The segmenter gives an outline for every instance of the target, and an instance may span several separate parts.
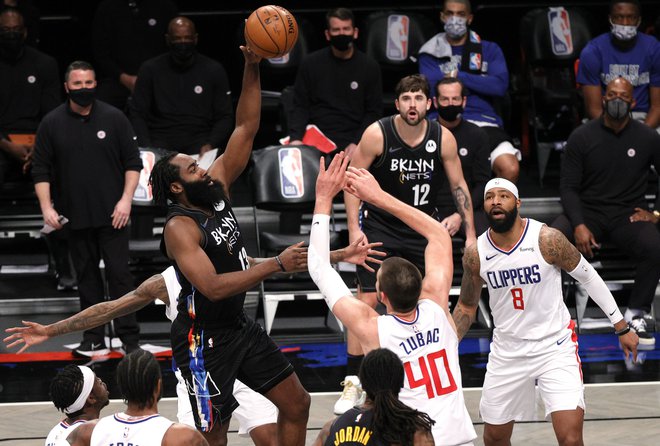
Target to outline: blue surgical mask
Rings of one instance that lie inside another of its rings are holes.
[[[611,32],[614,37],[619,40],[623,41],[627,41],[631,40],[635,38],[637,34],[637,26],[629,25],[623,25],[615,24],[610,22],[611,26]]]
[[[463,37],[467,32],[467,19],[463,17],[453,15],[448,17],[445,21],[444,26],[445,31],[448,37],[452,39],[459,39]]]

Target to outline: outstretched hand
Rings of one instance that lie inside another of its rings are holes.
[[[353,195],[365,202],[372,204],[384,193],[374,176],[367,170],[362,168],[358,169],[353,167],[349,167],[346,173],[347,182],[344,191]]]
[[[286,273],[292,273],[306,271],[307,269],[307,248],[303,246],[306,242],[302,241],[288,247],[279,254],[279,258],[284,268]]]
[[[335,155],[327,169],[325,167],[325,159],[321,156],[319,163],[319,172],[316,183],[316,200],[324,203],[331,202],[337,193],[343,189],[346,180],[345,175],[346,169],[350,160],[343,151]]]
[[[25,325],[22,327],[17,327],[7,328],[5,331],[12,334],[4,339],[4,343],[7,344],[7,348],[13,348],[18,346],[22,343],[25,343],[18,351],[17,353],[22,353],[31,346],[42,343],[51,337],[47,335],[45,326],[34,322],[26,321],[21,322]]]
[[[386,257],[386,253],[384,252],[375,250],[376,247],[382,246],[382,242],[369,243],[365,244],[364,241],[365,237],[363,236],[354,241],[344,249],[343,261],[364,267],[367,270],[371,272],[375,272],[373,268],[366,263],[368,262],[376,264],[381,264],[382,260],[370,256]]]
[[[258,64],[262,59],[262,57],[258,55],[250,49],[250,47],[246,45],[245,46],[241,45],[240,48],[243,53],[246,63],[251,64]]]

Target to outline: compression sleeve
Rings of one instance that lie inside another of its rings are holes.
[[[622,321],[623,317],[614,298],[605,283],[595,270],[591,264],[590,265],[582,255],[581,260],[575,269],[569,272],[570,275],[581,283],[595,303],[605,312],[612,324]]]
[[[310,275],[317,286],[323,295],[326,302],[331,311],[338,300],[345,296],[351,296],[352,294],[338,273],[330,264],[329,245],[329,215],[321,214],[316,214],[313,216],[308,255],[308,267]]]

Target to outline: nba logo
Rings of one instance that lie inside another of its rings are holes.
[[[568,12],[562,7],[557,7],[553,8],[549,8],[548,16],[550,32],[552,52],[558,56],[570,56],[573,52],[573,46],[570,20]]]
[[[150,202],[153,198],[152,190],[149,184],[149,180],[155,161],[155,155],[152,151],[140,151],[140,155],[143,164],[143,168],[140,172],[139,179],[133,198],[135,201],[144,202]]]
[[[403,61],[407,59],[408,55],[409,29],[409,17],[405,15],[390,15],[388,18],[387,34],[386,55],[387,58],[394,61]]]
[[[481,71],[482,63],[481,54],[479,53],[470,53],[469,60],[469,66],[470,70]]]
[[[280,173],[281,195],[286,198],[301,198],[304,194],[304,181],[301,152],[299,148],[293,147],[288,148],[280,148],[278,152]]]

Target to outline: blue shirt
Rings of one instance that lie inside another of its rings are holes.
[[[493,99],[504,96],[507,90],[509,81],[508,69],[502,50],[496,43],[482,40],[482,55],[485,74],[474,74],[460,71],[460,67],[462,58],[463,46],[451,46],[452,54],[451,58],[438,58],[430,54],[421,52],[419,56],[419,71],[428,79],[432,97],[435,97],[435,84],[453,69],[459,69],[458,76],[467,89],[467,103],[462,117],[467,120],[488,122],[502,126],[502,120],[495,111],[493,105]],[[436,119],[438,113],[434,110],[428,114],[431,119]]]
[[[636,104],[634,111],[648,112],[650,106],[649,99],[649,86],[660,87],[660,45],[655,37],[644,34],[638,34],[635,46],[624,52],[612,44],[612,38],[610,33],[605,33],[590,41],[581,53],[579,67],[577,75],[577,82],[582,85],[601,85],[603,92],[606,86],[611,80],[621,76],[630,81],[634,88],[634,97]]]

